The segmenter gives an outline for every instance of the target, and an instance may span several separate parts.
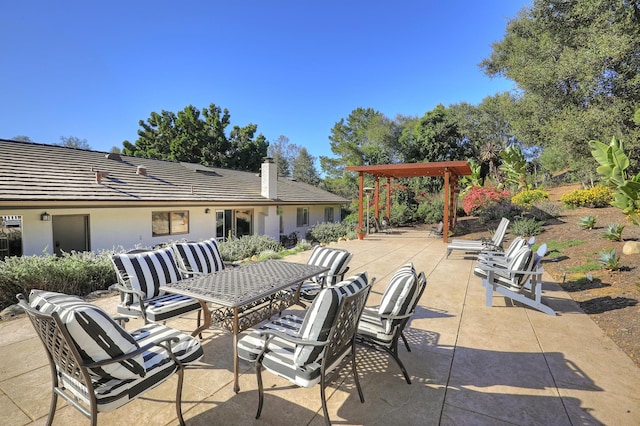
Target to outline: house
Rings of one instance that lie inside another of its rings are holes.
[[[215,237],[223,239],[231,235],[265,234],[275,238],[297,232],[302,239],[310,227],[321,222],[340,221],[341,206],[350,201],[316,187],[277,176],[277,165],[270,159],[266,159],[259,174],[187,163],[173,162],[28,142],[0,139],[0,203],[1,235],[9,235],[13,242],[11,255],[25,255],[79,251],[98,251],[102,249],[148,247],[175,240],[200,240]]]

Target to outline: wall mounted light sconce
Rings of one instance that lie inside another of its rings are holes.
[[[210,209],[208,208],[206,208],[204,212],[206,213],[204,214],[209,214],[210,213]]]
[[[51,215],[46,212],[45,212],[40,215],[41,221],[50,221],[51,219]]]

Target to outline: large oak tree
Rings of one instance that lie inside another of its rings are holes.
[[[514,93],[515,107],[510,121],[514,133],[524,144],[544,146],[548,159],[555,161],[552,168],[595,169],[589,151],[588,142],[593,139],[608,140],[613,136],[623,139],[632,150],[640,144],[640,135],[632,120],[634,112],[640,107],[640,1],[634,0],[535,0],[532,7],[523,9],[507,26],[504,38],[493,45],[493,53],[480,64],[489,76],[503,76],[515,81],[519,90]]]

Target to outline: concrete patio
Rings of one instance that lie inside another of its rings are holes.
[[[393,234],[374,234],[364,239],[342,242],[336,245],[352,251],[351,272],[366,270],[376,281],[367,304],[376,304],[395,269],[409,261],[426,274],[428,283],[416,314],[405,333],[412,348],[410,353],[401,345],[399,354],[412,378],[411,386],[405,382],[397,365],[384,354],[361,349],[358,353],[358,367],[366,403],[360,404],[352,377],[344,374],[328,388],[329,410],[333,424],[353,425],[392,424],[435,425],[640,425],[640,370],[546,274],[544,301],[559,313],[554,317],[511,302],[495,294],[493,307],[485,307],[484,289],[472,272],[475,261],[456,252],[445,260],[446,245],[439,239],[427,237],[428,231],[403,229]],[[250,364],[241,362],[240,393],[233,393],[232,336],[213,329],[202,336],[205,356],[199,365],[186,371],[182,407],[187,425],[324,425],[318,388],[300,389],[270,374],[264,374],[266,397],[261,419],[254,419],[257,404],[256,377]],[[26,317],[0,323],[0,417],[3,425],[45,424],[50,398],[50,372],[42,346]],[[117,411],[98,415],[100,425],[175,425],[175,378]],[[88,420],[75,410],[60,403],[54,425],[88,424]],[[195,316],[168,323],[186,332],[195,328]],[[95,302],[115,314],[116,296],[100,298]],[[307,252],[285,259],[305,263],[308,256]],[[140,325],[134,321],[128,328]]]

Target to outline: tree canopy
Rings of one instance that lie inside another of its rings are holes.
[[[638,0],[535,0],[532,7],[523,9],[507,26],[504,38],[493,45],[493,53],[480,64],[488,76],[505,76],[515,82],[519,89],[514,95],[514,104],[510,121],[515,137],[526,145],[538,145],[556,154],[545,158],[555,161],[554,168],[594,169],[587,142],[592,139],[607,139],[614,135],[625,140],[628,146],[639,146],[640,135],[636,127],[632,125],[633,115],[640,105],[640,14]],[[562,161],[556,155],[563,152]]]
[[[228,138],[225,132],[230,123],[230,115],[227,109],[224,110],[212,103],[209,107],[200,111],[191,104],[178,113],[162,110],[160,114],[153,111],[147,121],[139,120],[138,138],[134,143],[124,140],[122,154],[159,159],[197,163],[205,165],[258,172],[261,163],[267,152],[268,143],[262,134],[256,135],[257,125],[251,124],[244,127],[233,126]]]

